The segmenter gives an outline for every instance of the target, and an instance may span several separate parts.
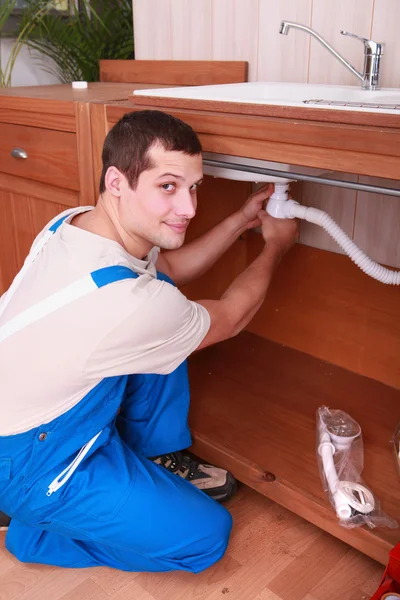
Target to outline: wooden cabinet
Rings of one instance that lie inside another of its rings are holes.
[[[5,177],[0,174],[0,286],[3,291],[9,287],[15,275],[22,266],[34,238],[49,221],[59,213],[69,208],[71,204],[61,203],[69,200],[68,194],[49,189],[44,186],[35,187],[29,182],[21,181],[15,177]]]
[[[69,106],[64,120],[57,122],[51,108],[46,106],[46,101],[33,103],[26,107],[26,98],[21,104],[20,99],[7,95],[0,95],[0,294],[9,287],[16,273],[21,267],[34,238],[49,220],[68,207],[78,206],[81,200],[77,140],[73,105]],[[93,203],[93,197],[89,197],[89,203]],[[45,121],[48,110],[49,120]]]
[[[204,459],[231,470],[239,480],[377,560],[386,564],[389,550],[400,540],[400,528],[341,528],[322,488],[316,455],[316,409],[323,405],[348,411],[360,424],[364,435],[365,459],[364,479],[379,499],[383,510],[400,524],[400,482],[390,441],[400,417],[400,288],[381,284],[363,274],[347,257],[298,244],[281,262],[263,305],[245,331],[233,339],[205,350],[189,359],[191,391],[190,425],[193,437],[193,451]],[[100,167],[98,151],[106,133],[123,114],[130,111],[156,107],[187,121],[199,134],[204,150],[215,152],[395,178],[400,166],[399,150],[400,122],[397,118],[374,117],[370,123],[364,114],[357,123],[354,116],[342,115],[343,123],[335,122],[337,113],[307,121],[305,114],[284,113],[278,108],[253,108],[255,115],[243,108],[236,114],[233,105],[224,110],[210,105],[161,106],[160,100],[138,97],[141,101],[91,107],[92,121],[102,125],[93,129],[93,147],[96,178]],[[264,243],[258,234],[248,233],[232,247],[228,262],[220,261],[211,272],[182,290],[191,298],[219,297],[233,277],[255,258]],[[197,236],[237,206],[231,198],[245,198],[250,184],[208,179],[200,190],[198,214],[193,225]]]
[[[71,132],[57,131],[37,127],[0,123],[0,163],[2,171],[27,179],[31,179],[55,186],[79,191],[78,163],[76,134]]]

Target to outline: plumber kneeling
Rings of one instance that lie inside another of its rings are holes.
[[[128,113],[108,132],[103,149],[99,199],[96,205],[72,207],[53,218],[37,236],[22,268],[0,301],[0,395],[2,402],[0,429],[0,508],[7,549],[23,562],[72,567],[107,566],[126,571],[202,571],[220,559],[227,548],[232,525],[231,514],[222,504],[236,492],[235,477],[224,469],[200,462],[186,450],[192,445],[188,426],[189,390],[186,360],[191,353],[236,335],[245,327],[263,302],[276,265],[297,239],[297,223],[269,217],[263,209],[274,187],[265,186],[249,197],[242,207],[195,240],[183,246],[187,227],[196,214],[198,188],[202,181],[202,149],[196,133],[187,124],[163,112],[146,110]],[[244,231],[261,225],[265,244],[258,257],[232,283],[219,300],[189,301],[178,289],[207,272]]]

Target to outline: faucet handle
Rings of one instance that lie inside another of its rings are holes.
[[[340,34],[347,36],[355,38],[363,42],[365,50],[365,54],[369,54],[382,55],[384,48],[384,44],[378,43],[374,41],[343,30],[341,30]]]
[[[340,33],[345,36],[353,37],[360,40],[361,41],[365,42],[369,42],[371,40],[367,40],[369,39],[357,35],[343,30],[342,29]]]

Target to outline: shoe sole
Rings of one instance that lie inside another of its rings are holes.
[[[202,490],[213,499],[221,503],[225,502],[231,499],[233,495],[237,492],[237,483],[235,479],[232,474],[228,471],[225,485],[221,488],[215,493],[211,493],[206,490]]]

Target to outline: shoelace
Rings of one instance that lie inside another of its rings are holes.
[[[187,469],[187,475],[184,477],[187,479],[192,479],[199,470],[199,463],[187,455],[184,455],[180,452],[173,452],[168,454],[161,456],[161,464],[168,470],[174,473],[181,471],[183,474]],[[203,477],[205,475],[202,473]]]

